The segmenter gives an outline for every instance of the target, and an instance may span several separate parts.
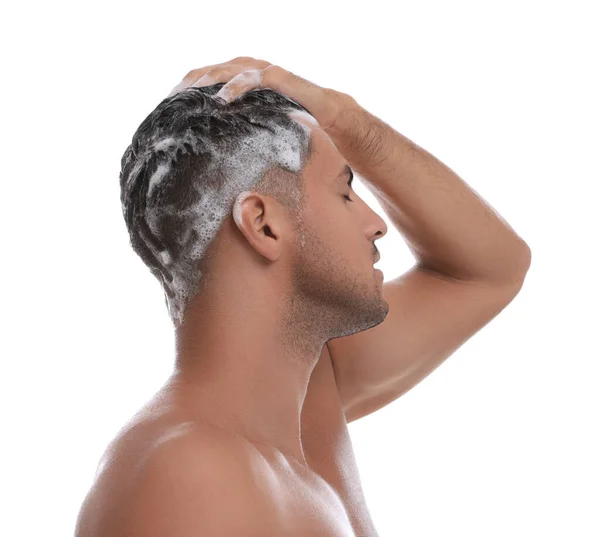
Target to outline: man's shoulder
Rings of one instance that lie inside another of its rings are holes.
[[[182,422],[148,432],[148,428],[129,432],[116,441],[113,455],[108,457],[85,504],[78,522],[80,528],[95,527],[94,535],[107,535],[111,533],[138,534],[148,537],[171,535],[198,537],[203,531],[211,535],[269,535],[278,525],[279,516],[270,473],[266,469],[264,460],[254,446],[238,435],[225,429],[195,422]]]
[[[210,478],[212,474],[221,475],[234,472],[242,478],[254,470],[258,470],[262,462],[256,449],[247,441],[240,436],[231,431],[210,425],[196,422],[186,422],[165,431],[153,444],[151,448],[145,456],[144,464],[141,470],[141,475],[159,473],[164,469],[182,472],[182,477],[205,477]]]
[[[128,531],[149,536],[170,535],[197,537],[199,527],[211,535],[241,534],[254,528],[257,534],[270,535],[262,531],[274,524],[274,498],[270,493],[263,461],[250,444],[232,433],[207,426],[189,426],[184,432],[158,442],[147,455],[132,489],[131,519]]]

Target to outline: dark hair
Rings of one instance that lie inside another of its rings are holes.
[[[138,127],[121,159],[120,184],[122,210],[132,247],[162,286],[168,311],[175,326],[182,323],[185,309],[198,290],[201,278],[206,269],[206,251],[215,238],[224,221],[231,213],[235,200],[241,192],[249,190],[271,196],[286,207],[295,218],[301,213],[305,199],[302,173],[313,152],[309,128],[294,120],[288,113],[298,110],[308,113],[305,108],[287,97],[269,89],[253,89],[229,103],[215,95],[224,83],[203,87],[190,87],[163,100]]]

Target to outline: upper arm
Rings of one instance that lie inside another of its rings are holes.
[[[389,305],[388,315],[382,323],[368,330],[331,340],[327,343],[334,368],[337,386],[347,422],[363,417],[392,402],[424,379],[463,344],[502,311],[520,291],[520,282],[504,285],[481,282],[459,281],[417,265],[401,276],[383,284],[382,296]]]
[[[124,533],[149,537],[215,537],[236,535],[247,537],[269,537],[276,528],[273,502],[259,481],[246,447],[222,441],[213,441],[209,443],[188,438],[169,442],[149,458],[133,488],[127,512],[127,521]]]

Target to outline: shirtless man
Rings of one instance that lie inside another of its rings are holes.
[[[456,175],[433,156],[366,111],[348,95],[316,85],[266,61],[243,57],[191,71],[166,99],[186,93],[222,109],[252,90],[270,89],[296,102],[289,115],[297,124],[295,133],[306,133],[312,148],[310,160],[298,161],[302,153],[287,131],[280,131],[281,147],[250,134],[244,142],[267,159],[286,158],[292,170],[301,173],[305,197],[302,205],[283,205],[278,197],[255,191],[245,181],[257,169],[255,160],[242,161],[243,175],[231,175],[234,187],[227,214],[215,211],[208,220],[219,222],[214,234],[204,238],[210,243],[199,290],[188,303],[186,272],[174,269],[179,252],[160,242],[166,228],[150,221],[139,233],[147,242],[132,244],[165,287],[165,300],[176,326],[176,364],[170,379],[110,442],[77,518],[75,537],[188,537],[377,536],[361,488],[347,424],[389,404],[417,384],[508,305],[521,289],[530,261],[530,249],[514,230]],[[352,170],[359,172],[419,262],[403,275],[383,284],[383,273],[372,268],[379,257],[375,242],[387,232],[385,221],[351,190]],[[137,146],[124,156],[121,187],[138,200],[151,200],[141,208],[150,211],[157,199],[168,200],[167,169],[154,166],[145,177],[133,157],[142,159],[143,147]],[[154,151],[166,150],[178,140],[154,137]],[[135,223],[135,209],[123,209],[129,226]],[[386,87],[382,79],[382,96],[399,89]],[[207,98],[189,86],[211,92]]]

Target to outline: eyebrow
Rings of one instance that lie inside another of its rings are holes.
[[[347,184],[351,187],[354,176],[354,175],[349,165],[347,163],[340,172],[336,178],[336,180],[337,180],[348,175],[349,179]]]

